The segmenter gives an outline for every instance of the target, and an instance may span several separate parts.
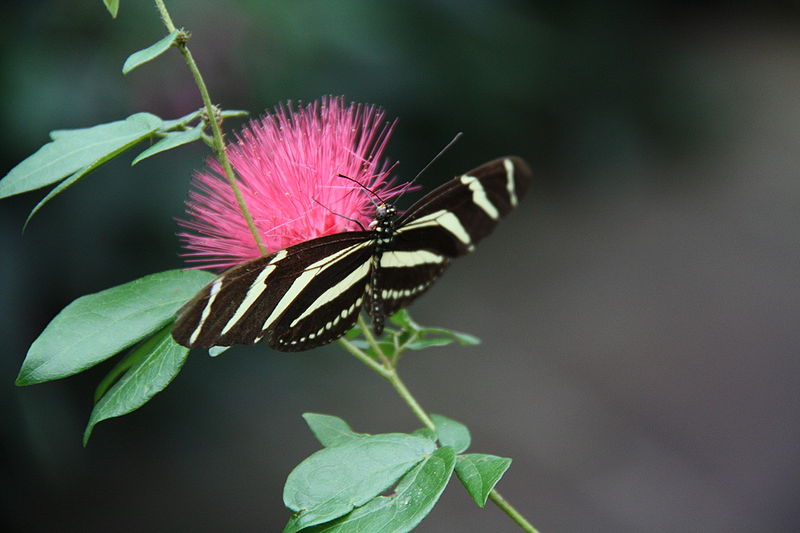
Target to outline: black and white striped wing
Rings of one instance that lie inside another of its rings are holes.
[[[472,251],[477,243],[494,230],[500,219],[511,212],[527,190],[532,179],[530,167],[519,157],[505,157],[488,162],[442,185],[418,201],[398,219],[392,243],[382,255],[379,274],[383,312],[388,316],[408,305],[431,286],[449,264],[449,260]]]
[[[472,251],[478,242],[493,231],[500,219],[510,213],[516,206],[529,187],[532,178],[530,167],[519,157],[505,157],[488,162],[442,185],[418,201],[398,219],[395,239],[396,247],[405,248],[408,242],[418,243],[419,247],[447,257],[456,257]]]
[[[255,344],[265,338],[273,348],[282,351],[300,351],[329,343],[342,335],[354,325],[361,307],[369,274],[374,242],[368,232],[346,232],[314,239],[248,262],[228,270],[209,284],[179,312],[172,334],[179,344],[192,348],[205,348],[238,344]]]

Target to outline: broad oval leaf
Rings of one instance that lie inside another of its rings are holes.
[[[169,384],[179,372],[187,357],[189,349],[179,345],[172,339],[170,327],[165,327],[136,348],[126,356],[124,372],[115,384],[102,395],[95,405],[83,437],[84,446],[87,444],[94,426],[101,421],[126,414],[138,409]]]
[[[139,142],[158,130],[162,123],[160,117],[147,113],[137,113],[123,120],[81,129],[67,130],[57,130],[50,133],[52,140],[16,166],[0,181],[0,198],[6,197],[37,189],[56,182],[87,167],[95,168]]]
[[[390,434],[368,435],[347,441],[340,445],[325,448],[313,454],[302,462],[289,474],[284,490],[284,502],[286,507],[298,513],[285,531],[291,532],[335,519],[362,505],[393,485],[401,477],[435,449],[434,443],[426,438],[404,434]]]
[[[77,299],[62,310],[48,325],[31,346],[16,381],[16,385],[28,385],[65,377],[82,371],[112,356],[165,325],[184,304],[213,277],[212,273],[196,270],[172,270],[147,276],[128,283]]]
[[[306,533],[362,533],[369,532],[392,533],[405,533],[416,527],[433,508],[447,484],[452,474],[455,462],[455,453],[449,446],[438,449],[409,472],[402,478],[391,496],[378,496],[345,516],[331,522],[303,530]]]
[[[339,445],[351,440],[365,436],[365,435],[354,432],[346,421],[336,416],[313,413],[304,413],[302,416],[317,439],[323,446],[327,447]]]
[[[484,507],[491,491],[509,467],[512,461],[511,459],[485,454],[466,454],[458,457],[455,468],[458,477],[479,507]]]
[[[436,427],[439,442],[444,446],[451,446],[457,454],[464,452],[469,446],[471,442],[471,438],[470,433],[467,427],[459,422],[437,414],[431,414],[430,416]]]
[[[146,48],[133,53],[125,60],[121,73],[126,74],[135,68],[142,64],[150,61],[158,57],[170,48],[181,31],[176,29],[152,45]]]

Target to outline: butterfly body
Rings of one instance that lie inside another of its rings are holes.
[[[499,220],[513,209],[528,187],[531,177],[529,168],[520,158],[509,157],[492,161],[446,183],[422,198],[403,214],[398,214],[392,205],[379,204],[374,221],[366,231],[349,231],[312,239],[237,266],[223,273],[208,285],[180,311],[172,333],[175,340],[183,346],[205,348],[266,341],[279,351],[301,351],[332,342],[353,327],[362,308],[370,315],[376,335],[383,331],[385,317],[408,305],[431,286],[447,267],[451,259],[472,251],[477,242],[491,232]]]

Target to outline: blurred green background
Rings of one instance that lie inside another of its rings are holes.
[[[426,188],[501,154],[519,153],[533,166],[538,181],[518,211],[411,309],[419,322],[469,331],[485,341],[477,348],[448,347],[408,356],[400,370],[425,408],[465,422],[473,431],[473,450],[515,458],[499,489],[544,532],[793,531],[800,520],[800,392],[800,239],[800,18],[794,2],[699,3],[682,9],[668,2],[382,1],[243,1],[177,0],[168,2],[176,24],[193,32],[190,43],[216,103],[257,114],[285,99],[310,100],[329,93],[379,105],[401,120],[388,151],[404,177],[412,176],[459,130],[466,134],[423,179]],[[181,215],[190,176],[209,153],[198,144],[129,166],[132,155],[110,163],[47,206],[21,235],[24,218],[45,190],[0,202],[0,331],[4,340],[0,365],[2,522],[18,531],[276,531],[285,524],[281,488],[290,469],[318,447],[299,416],[306,410],[340,415],[363,432],[408,431],[419,425],[386,384],[335,347],[285,355],[260,347],[232,350],[216,360],[195,352],[173,384],[139,412],[98,425],[87,450],[80,443],[94,388],[109,365],[65,380],[21,389],[12,383],[29,344],[60,309],[77,297],[181,264],[174,218]],[[1,21],[2,175],[46,141],[48,131],[113,121],[143,110],[171,119],[200,107],[197,91],[177,52],[121,76],[125,57],[165,34],[151,2],[123,0],[118,20],[112,20],[98,0],[7,4]],[[418,531],[515,531],[510,521],[491,505],[480,511],[454,481]]]

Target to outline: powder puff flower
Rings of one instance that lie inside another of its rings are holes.
[[[342,97],[328,97],[304,106],[294,107],[291,102],[276,107],[273,112],[246,125],[225,150],[238,177],[238,186],[264,244],[271,252],[323,235],[367,227],[374,216],[376,196],[385,200],[398,194],[402,187],[395,185],[388,175],[393,167],[383,160],[383,153],[394,126],[384,120],[384,112],[376,107],[352,103],[346,106]],[[205,170],[195,173],[187,206],[188,219],[178,222],[186,231],[179,234],[187,251],[182,254],[201,268],[226,268],[262,256],[219,163],[212,159]]]

